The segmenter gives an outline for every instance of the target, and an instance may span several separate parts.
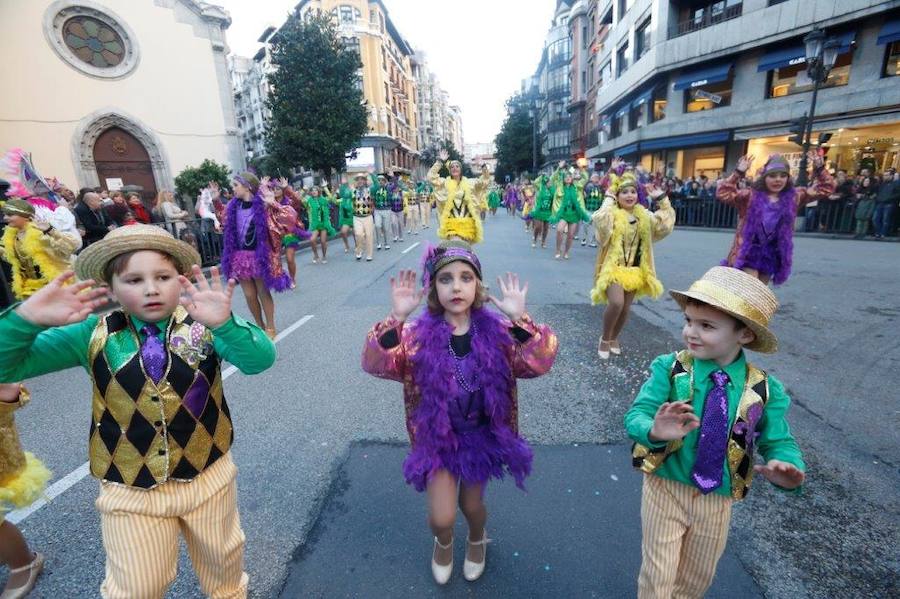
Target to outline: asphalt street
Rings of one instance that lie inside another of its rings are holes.
[[[290,589],[319,588],[318,596],[390,596],[381,590],[417,589],[427,595],[429,536],[424,520],[424,499],[403,485],[400,469],[405,434],[400,386],[364,375],[358,363],[365,331],[389,311],[388,279],[399,267],[417,268],[422,248],[412,244],[434,238],[434,228],[377,254],[374,263],[357,262],[332,241],[328,265],[312,265],[309,251],[298,254],[299,288],[277,296],[279,361],[260,376],[230,375],[224,385],[236,427],[234,448],[242,523],[247,536],[246,564],[254,597],[297,596]],[[770,597],[889,597],[898,595],[900,515],[896,493],[900,471],[898,388],[900,289],[899,245],[861,241],[797,238],[793,278],[776,291],[783,308],[772,325],[782,344],[775,356],[751,355],[751,359],[784,381],[795,402],[789,417],[809,467],[804,496],[787,497],[758,479],[748,500],[736,507],[729,544],[727,587]],[[532,250],[519,221],[500,215],[486,222],[486,240],[479,251],[489,283],[504,271],[516,271],[530,281],[529,306],[534,319],[549,322],[560,336],[560,355],[550,375],[520,383],[521,432],[536,446],[540,460],[528,495],[504,483],[488,491],[495,537],[486,579],[469,591],[504,596],[503,579],[562,596],[629,596],[633,591],[640,537],[636,500],[641,478],[630,471],[621,419],[655,355],[679,348],[681,314],[672,300],[640,302],[622,338],[625,356],[600,364],[595,351],[602,309],[588,305],[595,251],[577,246],[570,261],[554,261],[552,250]],[[47,554],[47,566],[33,597],[95,597],[103,575],[103,553],[94,501],[99,483],[76,472],[87,460],[90,385],[84,371],[70,370],[29,381],[34,402],[17,416],[23,443],[53,470],[55,480],[75,483],[19,524],[35,548]],[[656,246],[657,269],[666,288],[684,288],[726,254],[731,233],[679,230]],[[565,500],[572,508],[561,517],[559,492],[563,484],[584,496],[607,488],[617,465],[622,506]],[[573,552],[583,563],[552,562],[551,574],[515,569],[510,550],[538,565],[540,554]],[[201,597],[185,554],[169,597]],[[367,469],[358,458],[368,447],[377,464]],[[373,568],[390,558],[391,580]],[[343,573],[353,564],[373,581]],[[248,315],[238,291],[234,311]],[[554,464],[563,471],[540,471],[541,463]],[[321,586],[333,574],[335,587]]]

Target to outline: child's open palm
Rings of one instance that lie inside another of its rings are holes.
[[[213,283],[208,282],[198,265],[193,265],[192,274],[197,285],[192,284],[186,276],[178,276],[185,295],[179,301],[193,319],[210,329],[214,329],[224,324],[231,316],[231,301],[236,282],[232,279],[223,287],[217,267],[212,267],[210,274]]]
[[[805,478],[805,474],[794,465],[780,460],[773,459],[768,461],[765,465],[754,465],[754,471],[760,474],[777,486],[787,489],[793,489],[799,487],[803,482]]]
[[[516,322],[526,313],[526,297],[528,289],[528,282],[521,287],[518,274],[507,272],[505,278],[498,277],[498,283],[500,287],[502,297],[499,299],[491,294],[488,299],[492,303],[512,321]]]
[[[414,312],[420,303],[424,295],[424,289],[417,289],[417,273],[412,270],[401,270],[397,276],[390,279],[391,289],[392,315],[398,320],[403,321]]]
[[[653,440],[662,441],[669,441],[681,439],[687,434],[700,426],[700,421],[690,404],[681,401],[663,403],[659,408],[655,416],[652,428],[649,435]]]
[[[20,305],[15,311],[24,319],[36,325],[47,327],[60,326],[81,322],[94,310],[108,301],[108,291],[104,288],[90,289],[94,284],[93,280],[82,281],[71,285],[66,283],[75,276],[72,271],[68,271],[55,278]]]

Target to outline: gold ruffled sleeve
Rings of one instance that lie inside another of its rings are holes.
[[[671,205],[669,198],[666,196],[659,200],[659,208],[654,212],[652,212],[651,221],[652,238],[654,242],[661,240],[670,234],[674,228],[676,217],[675,211]]]
[[[716,198],[723,203],[734,206],[740,211],[744,210],[749,202],[751,191],[749,188],[739,189],[738,185],[745,174],[736,170],[728,177],[719,183],[716,189]]]
[[[45,246],[48,251],[57,258],[63,261],[69,261],[79,246],[72,237],[55,229],[51,229],[44,234]]]
[[[433,189],[433,193],[437,203],[438,213],[439,215],[441,213],[443,206],[447,199],[447,193],[445,185],[445,179],[439,175],[442,164],[438,159],[429,170],[426,177]]]
[[[598,210],[593,213],[591,220],[597,240],[601,247],[606,244],[612,234],[615,210],[617,206],[616,200],[609,196],[607,196]]]
[[[548,373],[554,363],[558,350],[558,340],[552,329],[547,324],[536,324],[526,312],[514,325],[522,329],[531,335],[530,339],[522,343],[516,342],[514,346],[514,354],[511,361],[512,374],[517,378],[534,378]]]
[[[383,321],[376,324],[367,335],[362,355],[362,369],[366,372],[380,378],[402,382],[407,371],[408,363],[406,348],[403,342],[403,323],[391,317],[389,317]],[[382,336],[394,330],[399,342],[395,347],[386,348],[381,345]]]

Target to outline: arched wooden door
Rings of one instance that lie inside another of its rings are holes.
[[[149,202],[157,194],[157,188],[153,173],[152,166],[148,152],[138,139],[125,130],[118,127],[112,127],[100,134],[95,143],[93,150],[93,155],[101,188],[108,189],[107,179],[117,178],[122,180],[123,185],[138,185],[142,187],[144,199]]]

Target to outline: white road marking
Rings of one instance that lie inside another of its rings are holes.
[[[401,252],[401,254],[405,254],[409,252],[415,248],[419,245],[420,245],[420,242],[416,242]]]
[[[7,513],[5,519],[14,525],[20,523],[54,499],[74,486],[89,475],[89,462],[86,462],[76,469],[54,483],[47,488],[43,497],[28,507]],[[311,320],[315,316],[310,314],[303,317],[278,334],[274,341],[277,343]],[[238,371],[237,366],[231,365],[221,373],[223,381],[233,374]]]

